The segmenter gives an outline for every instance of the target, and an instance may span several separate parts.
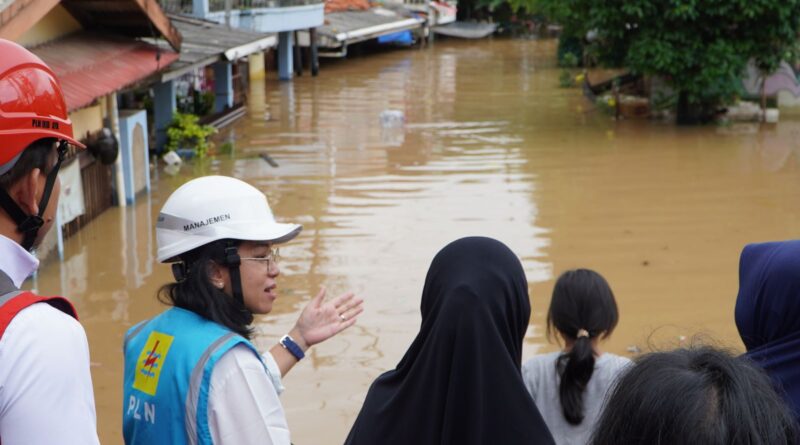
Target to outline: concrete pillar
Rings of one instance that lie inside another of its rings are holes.
[[[280,32],[278,36],[279,37],[278,48],[278,56],[279,80],[292,80],[293,64],[293,32],[289,31],[290,32]]]
[[[310,38],[309,47],[310,69],[312,76],[317,76],[319,72],[319,64],[318,49],[317,32],[316,28],[310,28],[309,31],[309,40]]]
[[[209,0],[192,0],[192,4],[193,8],[192,11],[192,15],[199,18],[206,18],[209,13]]]
[[[248,64],[249,68],[249,77],[251,81],[259,80],[263,80],[266,76],[265,67],[265,59],[264,52],[258,52],[248,56],[249,62]]]
[[[213,67],[215,92],[215,99],[214,112],[220,112],[227,108],[232,108],[234,98],[232,64],[225,61],[214,63]]]
[[[156,134],[156,148],[160,151],[167,144],[167,129],[171,122],[173,115],[177,111],[176,92],[175,83],[173,79],[159,84],[154,87],[154,102],[153,106],[154,114],[154,123]]]
[[[263,80],[251,81],[248,86],[248,106],[246,107],[252,119],[261,121],[270,119],[270,114],[268,111],[266,93],[266,82]]]
[[[125,207],[126,205],[124,180],[122,162],[122,156],[118,153],[115,163],[114,170],[114,175],[116,194],[116,204],[121,207]],[[107,96],[107,115],[108,115],[111,129],[118,141],[122,141],[120,132],[118,103],[116,93],[112,93]]]
[[[296,76],[301,77],[303,73],[303,63],[300,45],[299,44],[299,39],[297,31],[294,31],[293,36],[294,40],[297,44],[293,45],[293,57],[294,71]]]

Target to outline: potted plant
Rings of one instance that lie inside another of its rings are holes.
[[[175,151],[180,155],[186,157],[196,156],[203,159],[208,153],[210,146],[208,138],[217,131],[214,127],[207,125],[203,125],[199,123],[199,117],[193,114],[183,113],[174,113],[172,122],[167,129],[167,135],[168,139],[167,146],[168,151]]]

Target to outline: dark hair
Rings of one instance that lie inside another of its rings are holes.
[[[547,318],[547,332],[550,337],[554,327],[564,338],[575,342],[570,351],[560,355],[556,363],[557,370],[560,377],[559,395],[564,417],[570,424],[577,425],[584,420],[583,394],[594,370],[595,360],[591,339],[600,336],[607,338],[616,326],[618,321],[618,311],[614,296],[606,280],[599,273],[586,269],[576,269],[564,272],[558,279],[555,285]],[[587,330],[588,336],[578,336],[580,330]]]
[[[49,173],[52,166],[53,156],[55,153],[54,144],[57,139],[51,138],[46,138],[35,141],[23,150],[18,160],[10,170],[0,176],[0,188],[7,190],[24,176],[37,167],[45,174]]]
[[[250,326],[254,318],[252,313],[240,302],[213,286],[209,277],[211,263],[223,264],[224,250],[229,240],[220,240],[208,244],[181,255],[181,259],[185,266],[185,278],[176,282],[166,284],[158,290],[158,300],[165,304],[170,304],[188,310],[224,326],[250,340],[253,330]]]
[[[748,359],[743,357],[738,358],[727,351],[706,346],[643,355],[620,379],[612,392],[592,438],[592,445],[633,444],[776,445],[798,443],[798,432],[794,417],[773,388],[768,376]]]

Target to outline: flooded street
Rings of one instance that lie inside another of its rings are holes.
[[[153,223],[166,197],[191,176],[220,173],[244,179],[267,193],[277,219],[304,224],[302,235],[281,249],[280,296],[272,313],[260,319],[257,343],[265,350],[292,327],[301,307],[325,284],[330,295],[352,290],[365,298],[366,310],[355,327],[317,347],[285,378],[283,400],[295,445],[342,444],[373,378],[398,362],[419,327],[419,300],[426,271],[435,253],[448,242],[467,234],[498,237],[522,258],[530,283],[533,312],[523,357],[557,348],[544,337],[544,321],[554,276],[574,266],[594,268],[609,280],[620,306],[620,324],[604,349],[626,356],[629,348],[670,347],[697,333],[741,350],[732,315],[738,284],[738,254],[745,243],[798,237],[800,214],[800,117],[783,116],[779,125],[740,124],[727,127],[678,128],[669,123],[613,120],[592,107],[578,89],[559,89],[554,41],[494,40],[472,42],[438,40],[432,48],[391,51],[324,64],[319,78],[301,77],[291,83],[252,85],[248,116],[222,132],[217,139],[233,141],[235,153],[186,167],[174,178],[154,171],[153,192],[126,209],[112,208],[66,242],[66,262],[48,262],[35,283],[42,294],[64,294],[73,300],[89,336],[101,442],[121,444],[122,337],[131,325],[164,310],[154,295],[171,277],[170,268],[156,263]],[[382,128],[379,117],[386,110],[401,110],[405,116],[404,128]],[[266,151],[278,166],[273,167],[258,156]]]

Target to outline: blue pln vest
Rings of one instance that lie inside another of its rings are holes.
[[[123,436],[127,445],[157,445],[161,444],[180,445],[212,445],[208,416],[208,400],[212,371],[215,364],[228,350],[239,344],[245,344],[262,360],[255,347],[245,338],[218,324],[189,311],[179,308],[171,308],[152,319],[136,325],[127,332],[124,347],[125,358],[123,412]]]

